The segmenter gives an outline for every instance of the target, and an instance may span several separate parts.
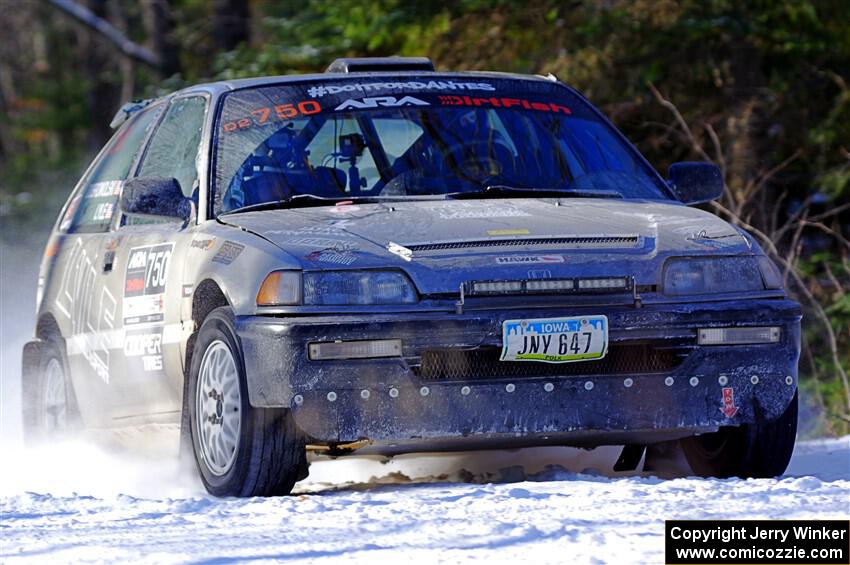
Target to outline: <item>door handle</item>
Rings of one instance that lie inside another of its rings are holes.
[[[103,273],[108,273],[112,271],[114,261],[115,257],[115,250],[111,251],[106,251],[104,256]]]

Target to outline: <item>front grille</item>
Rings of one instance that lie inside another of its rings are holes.
[[[547,238],[495,239],[405,245],[405,247],[413,252],[455,250],[475,248],[492,248],[519,247],[548,248],[555,247],[566,250],[587,249],[633,249],[638,247],[639,241],[638,236],[615,236],[611,237],[569,237]]]
[[[647,344],[610,344],[607,356],[600,360],[557,364],[538,362],[499,361],[501,349],[492,347],[469,350],[445,349],[423,351],[420,365],[410,367],[418,378],[428,380],[462,380],[536,377],[560,377],[660,373],[668,372],[680,365],[689,352],[689,348],[657,348]]]

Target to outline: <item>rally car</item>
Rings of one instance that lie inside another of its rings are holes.
[[[749,234],[692,205],[718,198],[724,186],[719,169],[710,163],[674,163],[666,181],[586,98],[553,77],[486,72],[437,72],[427,58],[337,59],[325,74],[247,79],[198,85],[155,100],[127,104],[115,118],[116,133],[85,172],[56,222],[41,264],[35,338],[24,347],[25,432],[33,441],[75,428],[112,429],[150,424],[178,424],[209,493],[240,496],[286,494],[308,471],[306,451],[382,453],[550,445],[625,445],[619,467],[635,467],[647,445],[678,440],[697,475],[773,477],[784,472],[794,446],[801,308],[787,296],[776,268]]]

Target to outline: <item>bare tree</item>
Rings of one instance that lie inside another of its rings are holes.
[[[712,207],[735,224],[747,230],[758,238],[767,252],[783,271],[786,283],[799,300],[809,307],[824,329],[824,337],[833,364],[844,389],[847,414],[838,416],[850,422],[850,381],[844,368],[839,349],[839,340],[828,314],[796,268],[803,248],[799,243],[804,229],[810,227],[829,233],[842,248],[850,249],[850,242],[841,234],[840,229],[830,228],[825,222],[837,219],[842,212],[850,209],[850,203],[845,203],[818,214],[811,214],[811,197],[807,198],[798,209],[780,224],[778,220],[778,205],[774,204],[774,215],[772,221],[762,220],[760,229],[749,221],[750,211],[755,208],[767,209],[763,198],[766,186],[776,175],[800,157],[802,151],[798,150],[777,165],[767,170],[763,169],[743,182],[738,182],[738,190],[725,192],[723,203],[712,202]],[[718,163],[728,184],[730,172],[729,159],[724,153],[720,138],[709,124],[704,124],[707,137],[712,141],[714,157],[710,156],[674,103],[664,97],[654,85],[650,84],[650,89],[657,102],[670,111],[683,138],[695,154],[706,160]],[[785,240],[790,240],[786,252],[781,252],[778,245]],[[815,371],[811,377],[817,379],[819,374]],[[785,199],[787,195],[781,194],[779,201]],[[840,283],[837,291],[843,294]],[[739,181],[742,175],[736,175]]]
[[[102,0],[89,0],[90,9],[83,6],[71,0],[47,0],[54,6],[108,40],[117,47],[125,55],[159,69],[161,63],[156,54],[130,40],[105,18],[107,4]]]

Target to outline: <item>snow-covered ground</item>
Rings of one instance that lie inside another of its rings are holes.
[[[587,452],[563,448],[541,448],[516,451],[434,456],[404,456],[386,462],[367,458],[313,461],[310,480],[299,485],[300,495],[270,499],[215,499],[205,495],[199,485],[170,458],[109,453],[82,443],[32,450],[6,445],[0,473],[0,563],[60,562],[228,563],[232,562],[453,563],[662,563],[664,519],[793,518],[850,518],[850,437],[799,444],[787,475],[777,480],[660,479],[645,473],[619,477],[606,470],[618,454],[614,448]]]

